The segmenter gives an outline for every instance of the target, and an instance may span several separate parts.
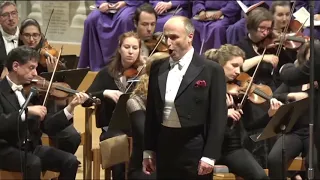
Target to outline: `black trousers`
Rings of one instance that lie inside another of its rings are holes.
[[[287,170],[289,160],[291,160],[298,156],[301,152],[303,156],[307,156],[305,158],[305,167],[308,168],[309,160],[308,152],[309,150],[309,137],[308,135],[304,135],[293,133],[289,133],[291,134],[285,134],[285,142],[284,146],[285,150],[285,160],[286,168]],[[270,153],[269,154],[268,159],[269,175],[270,179],[281,179],[282,177],[282,137],[279,137],[279,138],[274,145]],[[319,175],[319,171],[317,167],[317,152],[315,147],[315,149],[313,159],[314,179],[319,179],[320,177]],[[308,131],[308,128],[306,128],[305,131]]]
[[[212,173],[203,176],[198,175],[198,165],[202,155],[204,144],[203,131],[204,133],[203,126],[198,127],[184,128],[169,128],[162,125],[160,132],[158,140],[158,148],[156,154],[156,163],[157,179],[176,179],[195,180],[193,179],[202,180],[211,180],[213,175]]]
[[[247,150],[243,148],[235,150],[224,154],[222,156],[217,163],[220,164],[228,166],[229,170],[233,173],[245,179],[246,180],[256,180],[269,179],[269,178],[262,167],[260,165],[254,158],[252,154]]]
[[[111,167],[112,175],[112,179],[115,180],[121,180],[125,179],[125,163],[120,163],[122,164],[118,164]],[[102,141],[109,138],[124,134],[123,132],[115,130],[108,129],[108,131],[106,131],[102,130],[102,132],[100,136],[100,141]]]
[[[29,151],[27,155],[27,169],[26,171],[27,175],[27,179],[40,179],[41,171],[49,170],[57,172],[60,172],[59,179],[75,179],[79,163],[77,159],[74,155],[52,147],[46,146],[37,146],[34,151]],[[0,153],[0,168],[5,170],[17,172],[23,172],[23,166],[25,158],[25,153],[14,147],[9,146],[7,147],[2,147]]]
[[[54,147],[55,147],[63,151],[68,152],[74,154],[77,150],[81,142],[81,137],[78,131],[74,128],[73,124],[70,124],[70,125],[61,131],[56,133],[55,135],[48,135],[49,137],[53,142]]]

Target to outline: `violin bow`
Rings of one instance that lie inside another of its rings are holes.
[[[154,48],[150,54],[149,57],[154,54],[155,51],[161,42],[164,37],[164,33],[162,31],[162,33]],[[179,9],[180,5],[181,4],[178,4],[172,16],[172,17],[175,16]]]
[[[43,103],[43,106],[47,105],[46,104],[46,103],[50,90],[51,89],[54,76],[57,69],[57,68],[61,54],[63,49],[63,45],[62,45],[59,52],[58,58],[56,60],[53,72],[52,71],[52,75],[48,85],[48,89],[47,89]]]
[[[54,12],[54,8],[53,8],[49,17],[48,24],[47,24],[44,36],[45,39],[48,29],[49,26]]]
[[[204,39],[203,37],[200,49],[200,51],[199,55],[201,55],[203,50],[204,43]]]

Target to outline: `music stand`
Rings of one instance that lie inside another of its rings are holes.
[[[72,89],[76,90],[79,86],[87,74],[89,70],[89,68],[84,68],[82,69],[76,69],[68,70],[56,71],[53,80],[53,82],[64,82],[68,84],[71,88]],[[52,72],[45,72],[40,74],[40,76],[44,78],[49,81],[50,81],[52,74]]]
[[[79,57],[76,56],[78,55],[61,55],[61,62],[64,63],[67,69],[76,69],[79,61]]]
[[[130,97],[131,94],[129,93],[125,94],[123,94],[120,96],[115,108],[112,115],[109,125],[109,129],[120,130],[126,133],[126,134],[130,132],[131,126],[131,125],[128,114],[126,110],[126,106],[127,102]]]
[[[282,174],[284,180],[286,178],[286,174],[285,151],[285,146],[284,148],[285,142],[285,133],[286,133],[290,132],[293,127],[302,114],[306,112],[309,107],[309,98],[305,98],[305,99],[298,101],[297,101],[284,105],[281,106],[260,134],[251,135],[250,138],[255,142],[268,139],[277,135],[281,133],[282,135]]]

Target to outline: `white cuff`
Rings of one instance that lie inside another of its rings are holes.
[[[68,111],[65,107],[64,109],[64,113],[67,119],[69,120],[73,118],[73,114],[72,114],[69,112]]]
[[[155,152],[154,152],[150,150],[147,150],[143,151],[143,159],[148,159],[155,158]]]
[[[215,161],[216,160],[205,157],[202,157],[201,160],[202,161],[207,163],[213,166],[215,165]]]

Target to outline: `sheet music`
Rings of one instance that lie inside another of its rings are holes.
[[[296,11],[293,15],[295,18],[295,20],[299,21],[301,24],[305,23],[304,26],[305,27],[310,27],[310,14],[306,8],[302,7],[300,9]],[[320,26],[320,22],[319,20],[315,20],[314,22],[314,26]]]

